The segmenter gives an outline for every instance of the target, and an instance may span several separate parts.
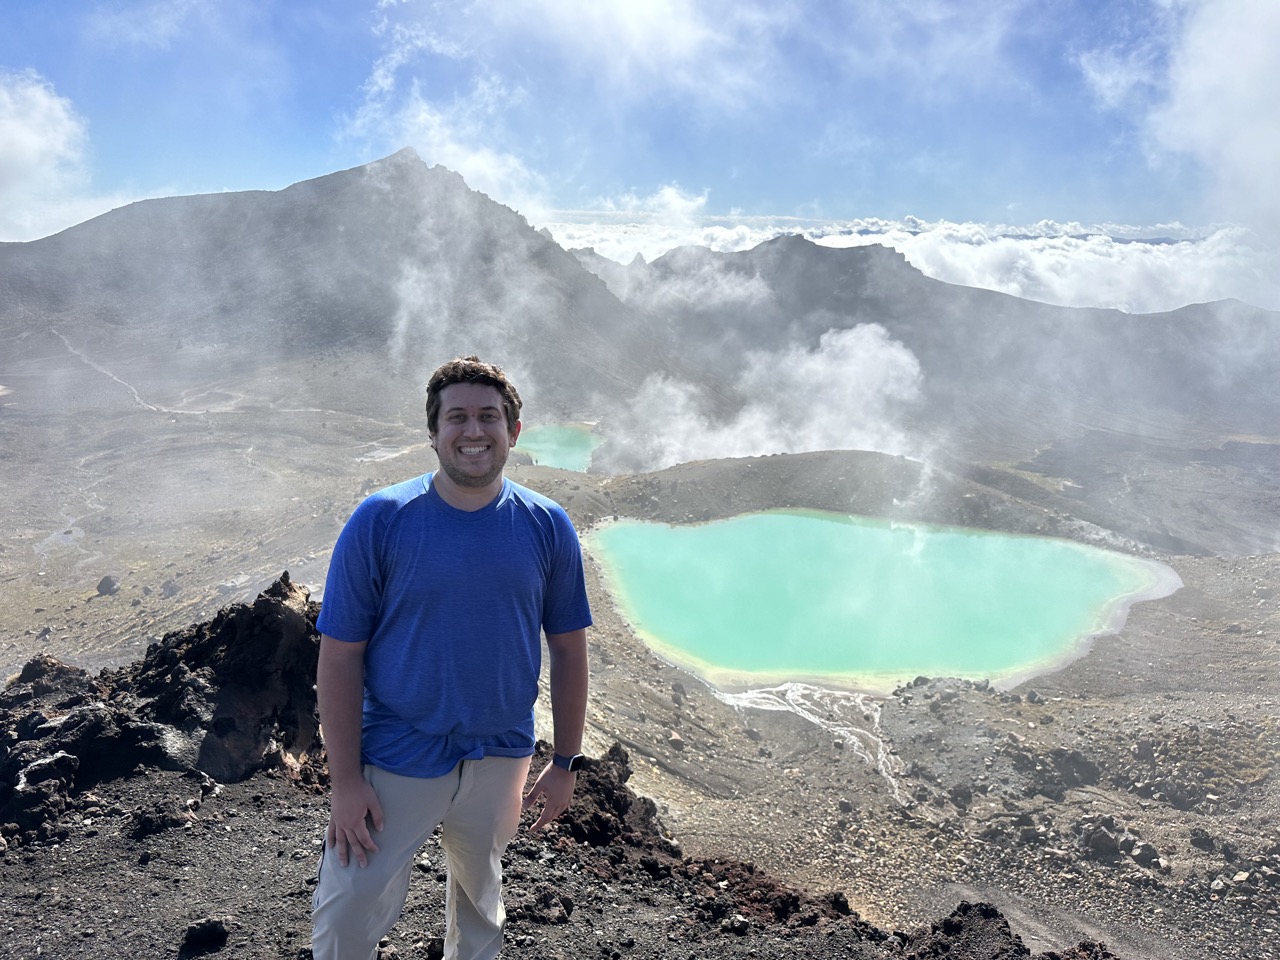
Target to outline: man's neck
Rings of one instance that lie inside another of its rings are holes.
[[[432,475],[431,484],[444,502],[453,508],[467,512],[474,512],[482,509],[492,503],[500,495],[504,480],[501,474],[493,483],[480,487],[467,487],[456,484],[442,470],[438,469]]]

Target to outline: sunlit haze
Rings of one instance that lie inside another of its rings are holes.
[[[441,163],[570,247],[588,246],[621,263],[690,243],[737,251],[786,231],[832,245],[886,243],[932,277],[1059,304],[1111,306],[1142,313],[1228,297],[1279,309],[1280,119],[1270,92],[1280,87],[1280,5],[1270,0],[1026,0],[828,3],[553,0],[251,2],[247,0],[91,0],[76,4],[6,4],[0,11],[0,240],[34,240],[142,197],[277,188],[413,147],[428,164]]]

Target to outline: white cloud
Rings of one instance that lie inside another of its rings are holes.
[[[763,81],[785,5],[667,0],[642,3],[585,0],[480,0],[421,5],[377,0],[374,33],[384,47],[363,85],[362,103],[343,124],[338,138],[360,142],[375,156],[412,144],[429,163],[440,162],[462,174],[471,186],[527,213],[549,207],[547,180],[528,159],[542,151],[523,126],[531,101],[558,103],[555,85],[568,83],[575,99],[609,100],[612,105],[680,96],[682,104],[718,110],[746,108],[770,93]],[[670,204],[680,197],[678,188],[668,187],[669,196],[660,199]],[[555,70],[543,71],[536,65],[543,59],[555,62]]]
[[[469,186],[502,202],[523,209],[545,205],[545,187],[541,177],[529,168],[516,154],[488,146],[484,141],[483,132],[486,117],[492,114],[492,98],[505,96],[500,84],[481,84],[468,98],[438,110],[415,90],[389,119],[393,130],[391,141],[416,145],[423,155],[453,170],[463,172]]]
[[[458,42],[442,36],[422,22],[392,22],[384,17],[378,21],[373,32],[385,39],[387,45],[384,53],[375,63],[365,86],[366,96],[374,101],[391,95],[395,90],[400,70],[412,64],[417,57],[425,53],[441,55],[453,59],[462,59],[467,55],[464,47]]]
[[[844,6],[828,20],[810,23],[810,39],[841,65],[845,73],[879,80],[891,75],[896,81],[900,92],[927,98],[950,98],[959,91],[1015,82],[1016,72],[1009,69],[1006,48],[1012,34],[1034,22],[1025,14],[1026,0],[994,0],[976,5],[968,0],[931,0],[915,3],[902,3],[898,0],[869,0]]]
[[[480,84],[470,95],[440,108],[424,98],[416,87],[400,98],[376,97],[366,101],[359,110],[345,125],[340,137],[361,141],[375,153],[391,152],[406,145],[413,146],[428,164],[439,163],[464,176],[468,186],[501,202],[525,210],[546,208],[546,188],[543,179],[515,154],[488,145],[485,138],[486,118],[493,113],[493,99],[503,97],[501,85],[494,81]]]
[[[923,230],[892,229],[882,235],[820,237],[817,242],[834,247],[879,241],[898,249],[927,276],[953,283],[1002,291],[1019,297],[1068,306],[1112,307],[1135,313],[1160,312],[1193,303],[1235,297],[1264,307],[1280,307],[1280,283],[1260,272],[1270,254],[1246,229],[1220,228],[1202,239],[1186,238],[1171,242],[1126,241],[1125,229],[1079,229],[1038,232],[1033,228],[940,223]],[[1179,236],[1178,225],[1162,225],[1144,233],[1147,238]]]
[[[1122,109],[1156,87],[1160,80],[1151,50],[1125,50],[1113,47],[1111,48],[1085,51],[1077,56],[1076,60],[1087,85],[1101,105],[1108,109]]]
[[[546,211],[535,225],[546,227],[564,248],[591,247],[602,256],[621,263],[630,263],[638,253],[648,262],[679,246],[697,245],[721,252],[746,250],[781,233],[798,232],[802,229],[787,218],[745,218],[737,222],[725,218],[695,217],[691,215],[683,217],[672,216],[666,211],[651,211],[635,208],[620,210],[607,208],[599,211]]]
[[[0,240],[21,241],[36,239],[103,212],[122,202],[118,199],[86,196],[88,180],[84,156],[88,140],[86,122],[68,99],[57,94],[52,85],[32,71],[0,74]]]
[[[591,77],[593,83],[605,87],[610,95],[635,99],[675,89],[701,102],[734,109],[748,106],[751,97],[768,93],[762,81],[774,58],[774,41],[786,18],[786,4],[761,5],[734,0],[651,0],[641,3],[630,0],[480,0],[470,11],[483,17],[507,41],[542,43],[560,54],[570,70]]]
[[[1153,97],[1162,93],[1167,83],[1169,53],[1181,30],[1188,2],[1184,0],[1139,0],[1135,3],[1111,4],[1096,16],[1089,14],[1089,33],[1095,43],[1070,53],[1069,58],[1079,70],[1084,83],[1102,108],[1113,111],[1125,111],[1139,117],[1148,109]]]
[[[776,353],[752,352],[738,385],[743,395],[754,398],[732,420],[720,420],[704,412],[704,400],[698,387],[665,376],[651,376],[613,424],[619,435],[628,437],[625,453],[636,460],[628,468],[656,469],[687,461],[835,449],[863,449],[895,454],[919,454],[899,425],[901,411],[919,397],[921,370],[913,354],[878,325],[866,324],[825,333],[814,350],[795,345]]]
[[[705,210],[708,197],[708,190],[697,195],[686,193],[676,183],[661,186],[655,193],[643,198],[633,194],[602,198],[599,203],[600,210],[610,213],[626,213],[650,216],[657,222],[682,227],[688,227],[696,223]]]
[[[65,177],[79,168],[86,139],[85,122],[76,112],[70,101],[58,95],[50,85],[32,71],[17,74],[0,75],[0,148],[0,189],[10,193],[16,184],[54,166]]]
[[[359,108],[340,125],[338,139],[361,142],[368,153],[387,154],[410,144],[428,164],[439,163],[463,175],[469,186],[501,202],[527,210],[546,208],[545,181],[516,154],[493,145],[504,112],[523,100],[523,91],[511,88],[495,73],[478,71],[466,92],[445,103],[427,96],[415,74],[416,63],[426,55],[465,61],[471,55],[464,40],[416,20],[392,21],[384,16],[374,30],[387,43],[384,52],[374,64],[364,85],[364,98]],[[388,10],[396,4],[381,2],[378,10]]]
[[[1189,154],[1201,163],[1212,181],[1214,216],[1247,224],[1280,241],[1280,145],[1280,113],[1275,106],[1275,91],[1280,88],[1280,59],[1275,56],[1275,39],[1280,36],[1280,5],[1273,0],[1195,0],[1185,21],[1183,32],[1172,54],[1168,82],[1168,99],[1150,116],[1150,128],[1157,142],[1169,150]]]

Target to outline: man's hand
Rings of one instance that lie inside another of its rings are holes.
[[[546,635],[550,663],[549,677],[555,750],[559,750],[564,756],[572,756],[581,752],[588,688],[587,630],[582,628],[571,632]],[[567,809],[572,800],[577,774],[547,762],[521,805],[530,810],[541,797],[545,804],[532,829],[542,829]]]
[[[545,827],[568,808],[571,802],[578,774],[562,769],[549,761],[540,772],[533,785],[522,801],[522,809],[528,810],[534,807],[539,798],[543,798],[544,803],[539,816],[530,829],[537,830]]]
[[[331,816],[326,835],[328,845],[335,850],[340,864],[345,867],[349,861],[349,856],[353,852],[358,865],[363,868],[367,866],[368,854],[379,850],[368,828],[371,820],[375,831],[381,831],[384,825],[383,814],[377,795],[372,786],[362,778],[341,786],[335,784],[331,790]]]

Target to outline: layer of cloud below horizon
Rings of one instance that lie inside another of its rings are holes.
[[[897,250],[926,275],[950,283],[994,290],[1027,299],[1064,306],[1113,308],[1133,313],[1159,313],[1190,304],[1233,298],[1268,309],[1280,310],[1280,250],[1245,228],[1225,226],[1200,235],[1176,223],[1145,227],[1043,223],[1026,225],[867,220],[822,222],[777,218],[703,218],[687,214],[676,217],[659,216],[553,219],[540,223],[565,249],[588,248],[609,259],[627,265],[638,255],[649,263],[678,246],[701,246],[725,253],[743,251],[781,235],[798,234],[824,246],[841,247],[881,244]]]

